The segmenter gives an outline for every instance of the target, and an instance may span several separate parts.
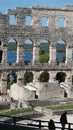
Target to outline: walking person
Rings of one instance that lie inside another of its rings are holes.
[[[51,118],[48,125],[49,126],[49,130],[55,130],[55,125],[53,120]]]
[[[62,130],[66,129],[65,128],[66,123],[67,125],[67,111],[66,111],[63,113],[62,114],[60,118],[60,122],[62,126]]]

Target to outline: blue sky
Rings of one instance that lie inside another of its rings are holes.
[[[15,9],[17,7],[29,7],[33,6],[38,5],[45,7],[47,6],[48,7],[52,7],[61,8],[65,8],[63,7],[67,4],[73,4],[73,0],[0,0],[0,12],[5,13],[6,13],[6,10],[9,9]]]

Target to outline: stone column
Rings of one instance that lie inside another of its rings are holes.
[[[33,83],[39,82],[39,79],[40,73],[37,72],[39,71],[35,72],[34,70],[33,74],[34,76]]]
[[[23,86],[24,84],[24,75],[23,71],[19,71],[18,73],[17,71],[17,83],[19,86]]]
[[[21,16],[21,13],[18,13],[16,16],[16,24],[20,26],[22,26],[23,25],[24,26],[25,21],[24,23],[25,18],[22,14]]]
[[[70,45],[66,47],[66,59],[65,63],[68,64],[70,64],[72,61],[72,45],[71,47]]]
[[[7,94],[7,74],[3,72],[2,71],[1,78],[1,87],[2,85],[1,90],[2,95],[3,94]]]
[[[38,45],[34,45],[33,48],[33,58],[32,63],[34,64],[38,64],[40,62],[39,59],[40,47]]]
[[[56,45],[51,45],[50,48],[50,55],[49,64],[54,65],[56,64]],[[53,42],[53,44],[54,44],[54,43]]]
[[[66,78],[65,82],[67,85],[67,89],[68,97],[71,97],[71,93],[72,85],[72,75],[71,71],[69,71],[65,74],[67,75]]]
[[[2,57],[2,61],[3,65],[5,63],[7,63],[7,45],[5,44],[3,44],[3,50]]]
[[[24,63],[24,45],[22,43],[18,45],[17,48],[17,59],[16,63]]]
[[[65,83],[69,85],[69,84],[72,85],[72,75],[71,71],[67,71],[69,72],[66,72],[66,78]]]
[[[49,74],[50,76],[49,83],[53,83],[58,81],[56,79],[55,80],[56,76],[57,73],[53,71],[50,71]]]
[[[33,17],[33,23],[32,23],[35,28],[36,26],[36,31],[38,34],[39,29],[38,31],[38,28],[41,27],[41,15],[40,15],[38,10],[34,11],[33,9],[32,13]]]

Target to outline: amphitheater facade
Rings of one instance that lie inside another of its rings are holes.
[[[33,84],[36,83],[38,83],[39,85],[38,85],[40,88],[40,84],[42,84],[38,82],[39,77],[42,72],[46,71],[49,73],[50,77],[48,83],[48,89],[42,89],[42,92],[45,91],[44,96],[47,92],[47,90],[51,92],[46,95],[48,95],[47,98],[51,97],[54,95],[58,97],[62,94],[61,98],[62,97],[64,96],[62,88],[59,89],[60,86],[59,85],[57,80],[55,80],[55,78],[58,72],[65,72],[66,74],[66,78],[65,82],[67,89],[67,97],[73,97],[73,89],[72,91],[73,83],[73,62],[72,58],[73,52],[73,8],[69,6],[68,8],[68,6],[64,8],[52,8],[35,6],[35,7],[28,8],[24,8],[16,7],[14,10],[10,9],[7,10],[6,14],[4,14],[0,13],[0,85],[0,90],[2,94],[7,94],[7,77],[11,71],[14,71],[16,73],[17,77],[17,84],[22,85],[24,84],[24,75],[26,71],[29,71],[33,73]],[[40,42],[44,40],[48,41],[49,45],[50,45],[49,49],[49,53],[50,57],[48,62],[46,63],[41,64],[39,59],[40,49]],[[7,44],[10,39],[11,41],[11,39],[15,40],[17,48],[16,56],[16,60],[13,64],[9,64],[7,58],[7,52],[8,48]],[[24,61],[24,53],[25,51],[24,46],[24,42],[27,40],[31,40],[33,47],[33,55],[32,62],[26,65]],[[63,41],[63,42],[66,46],[66,57],[64,62],[60,62],[58,65],[56,58],[56,46],[58,42],[59,41]],[[10,23],[10,16],[13,16],[15,21],[14,23]],[[30,20],[29,24],[28,21],[26,24],[26,20],[28,19]],[[63,23],[61,26],[60,21],[64,22]],[[58,89],[56,91],[55,87],[56,85]],[[46,21],[47,22],[42,22],[42,20]],[[49,87],[49,86],[52,88],[51,90]],[[45,96],[44,97],[42,96],[41,98],[44,98]]]

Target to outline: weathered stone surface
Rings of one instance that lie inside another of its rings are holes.
[[[55,79],[57,72],[65,72],[67,76],[66,77],[66,81],[64,81],[68,84],[69,88],[71,88],[72,84],[73,68],[72,54],[73,52],[73,11],[72,7],[67,7],[63,9],[59,8],[58,9],[54,8],[47,8],[41,7],[35,6],[37,7],[27,8],[21,8],[17,7],[17,8],[13,10],[9,9],[7,12],[7,14],[4,14],[0,13],[0,42],[1,40],[0,50],[2,50],[2,58],[0,66],[0,70],[1,76],[2,74],[3,72],[5,76],[2,76],[1,81],[3,89],[5,85],[5,89],[7,85],[6,79],[7,80],[8,75],[11,70],[16,72],[17,78],[17,83],[20,84],[21,84],[21,83],[20,79],[22,79],[22,85],[24,83],[23,78],[24,80],[24,75],[25,71],[32,71],[34,78],[33,82],[37,82],[41,73],[42,72],[46,70],[50,75],[50,78],[48,82],[53,83],[53,90],[56,83]],[[17,45],[17,54],[16,63],[9,65],[7,59],[7,43],[9,39],[13,39],[16,41]],[[46,40],[50,42],[50,58],[48,62],[49,63],[41,64],[39,60],[40,44],[42,40]],[[65,63],[60,63],[59,66],[56,62],[56,43],[60,40],[61,40],[65,41],[66,45],[66,59]],[[24,64],[24,60],[23,58],[24,52],[25,50],[23,48],[25,39],[26,40],[29,39],[32,41],[33,45],[33,58],[31,63],[27,65]],[[30,26],[27,26],[26,23],[26,16],[31,16],[32,20],[32,22]],[[15,17],[15,24],[10,24],[9,21],[9,17],[10,15],[14,15]],[[48,21],[46,27],[43,27],[42,24],[42,17],[46,17]],[[64,26],[62,27],[60,27],[58,22],[59,18],[63,18],[64,22]],[[70,96],[70,92],[71,90],[72,89],[68,89],[69,93],[69,97]],[[52,90],[50,93],[51,97],[52,95]],[[71,92],[71,96],[73,95]],[[22,72],[22,76],[21,74]],[[19,77],[20,74],[20,78]]]

